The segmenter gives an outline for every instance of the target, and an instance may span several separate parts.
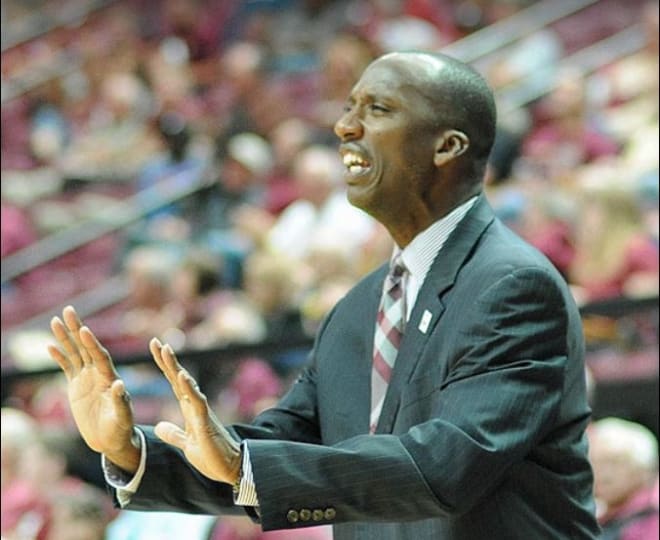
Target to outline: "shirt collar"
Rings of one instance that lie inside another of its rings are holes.
[[[421,284],[424,279],[437,255],[450,235],[472,207],[479,197],[475,196],[459,206],[442,218],[417,235],[412,241],[402,252],[402,259],[409,273]],[[395,250],[395,255],[399,250],[398,246]]]

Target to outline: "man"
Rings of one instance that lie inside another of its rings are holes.
[[[371,63],[357,83],[335,128],[346,171],[349,200],[385,225],[397,245],[394,259],[405,264],[386,279],[387,264],[362,280],[333,308],[319,331],[308,366],[276,407],[262,413],[252,424],[225,428],[216,420],[190,374],[179,365],[170,347],[152,339],[150,352],[170,382],[185,419],[185,429],[163,422],[155,428],[134,428],[129,397],[107,353],[69,307],[51,326],[62,348],[49,350],[68,376],[72,410],[87,443],[105,456],[106,474],[128,508],[220,513],[241,504],[268,530],[333,523],[335,539],[586,539],[598,536],[592,496],[592,477],[584,432],[590,413],[586,398],[580,315],[563,280],[548,261],[504,227],[495,217],[482,193],[482,180],[495,131],[495,109],[490,88],[471,68],[445,56],[411,52],[388,54]],[[394,316],[399,307],[405,317],[405,328]]]

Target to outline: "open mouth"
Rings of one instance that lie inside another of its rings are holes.
[[[370,169],[371,165],[369,161],[358,154],[352,152],[348,152],[343,155],[343,163],[347,170],[350,175],[354,176],[358,176],[366,173]]]

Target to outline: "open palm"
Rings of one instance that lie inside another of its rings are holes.
[[[55,316],[51,322],[51,329],[59,345],[49,347],[50,356],[61,366],[68,381],[68,397],[72,414],[82,437],[90,448],[105,455],[119,466],[127,465],[123,455],[132,444],[133,430],[133,413],[130,401],[123,382],[117,374],[109,354],[88,328],[83,326],[73,308],[68,306],[63,312],[62,320]]]
[[[156,434],[164,441],[181,449],[190,463],[203,474],[213,480],[229,483],[234,483],[238,477],[240,466],[240,458],[239,445],[231,436],[209,407],[206,396],[200,391],[197,384],[190,374],[179,365],[170,346],[162,346],[156,338],[150,342],[150,349],[155,361],[167,378],[179,403],[185,424],[183,429],[170,422],[160,422],[155,429]]]

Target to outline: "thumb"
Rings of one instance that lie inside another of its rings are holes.
[[[132,413],[130,396],[124,384],[123,380],[117,378],[112,384],[110,389],[116,411],[121,422],[128,424],[132,424]]]
[[[185,448],[187,440],[186,432],[171,422],[161,421],[155,426],[154,431],[155,433],[161,440],[182,450],[186,449]]]

